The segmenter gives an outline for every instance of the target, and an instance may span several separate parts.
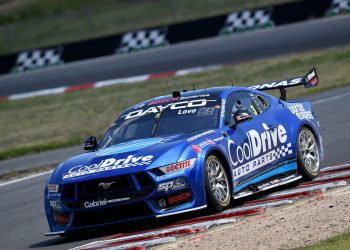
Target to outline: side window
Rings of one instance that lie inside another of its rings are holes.
[[[254,107],[258,115],[259,114],[264,113],[269,107],[269,102],[268,98],[262,95],[252,94],[251,97]]]
[[[254,116],[258,115],[258,112],[255,107],[249,92],[233,92],[227,99],[225,114],[225,125],[231,124],[235,123],[232,114],[233,114],[238,110],[247,110]]]

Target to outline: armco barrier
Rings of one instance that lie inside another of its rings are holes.
[[[76,61],[116,54],[122,54],[164,46],[192,40],[231,34],[276,26],[301,21],[346,13],[350,13],[350,0],[302,0],[292,2],[249,10],[245,10],[207,18],[165,26],[142,29],[112,36],[43,48],[36,49],[31,51],[25,51],[15,54],[0,57],[0,74],[4,74],[14,72],[22,72],[61,64]]]

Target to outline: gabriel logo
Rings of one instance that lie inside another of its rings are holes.
[[[102,187],[103,189],[107,189],[114,183],[116,182],[105,182],[107,183],[103,182],[101,183],[99,183],[98,187]]]

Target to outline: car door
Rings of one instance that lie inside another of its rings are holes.
[[[233,177],[235,192],[249,185],[259,182],[264,179],[264,175],[274,163],[274,154],[273,147],[277,145],[276,137],[278,134],[276,122],[274,119],[270,119],[266,113],[268,103],[262,104],[255,95],[248,91],[233,92],[227,99],[225,117],[227,128],[228,151],[233,171]],[[236,125],[233,116],[237,110],[243,110],[247,111],[252,115],[252,119],[241,122]]]

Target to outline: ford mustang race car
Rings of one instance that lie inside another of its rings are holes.
[[[86,140],[83,147],[89,152],[71,158],[59,165],[49,177],[45,190],[45,208],[50,231],[47,235],[65,235],[78,230],[151,217],[162,217],[202,209],[209,207],[217,212],[227,208],[233,200],[301,179],[309,180],[318,176],[323,155],[322,141],[316,116],[308,102],[302,101],[286,101],[286,88],[301,85],[308,87],[316,86],[319,80],[314,68],[306,76],[262,84],[249,87],[215,87],[206,89],[180,92],[176,91],[169,95],[151,99],[135,105],[123,112],[110,127],[98,144],[93,135]],[[280,89],[281,97],[277,98],[261,90]]]

